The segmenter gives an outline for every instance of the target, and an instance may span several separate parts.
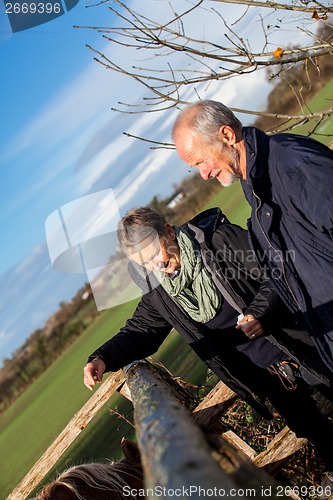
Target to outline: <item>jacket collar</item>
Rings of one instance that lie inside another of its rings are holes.
[[[221,222],[227,220],[226,216],[222,212],[220,208],[216,207],[214,208],[208,209],[198,214],[185,225],[185,228],[189,230],[190,234],[195,237],[197,241],[201,244],[204,242],[206,236],[213,233]]]
[[[243,134],[246,150],[246,181],[242,181],[242,185],[246,184],[250,189],[254,190],[256,194],[263,198],[270,192],[271,185],[269,175],[267,160],[269,152],[269,136],[262,131],[254,127],[243,127]]]

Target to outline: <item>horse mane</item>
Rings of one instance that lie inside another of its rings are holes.
[[[126,496],[129,500],[136,500],[137,494],[130,495],[130,490],[138,490],[144,488],[143,481],[143,474],[142,469],[139,463],[134,463],[126,458],[125,459],[113,462],[105,463],[87,463],[71,467],[60,473],[55,480],[45,486],[37,495],[34,500],[122,500],[125,498],[124,494],[124,487],[127,487]]]

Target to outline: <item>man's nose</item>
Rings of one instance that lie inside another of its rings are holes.
[[[205,166],[203,166],[199,168],[199,173],[203,180],[208,180],[210,177],[211,169],[210,169]]]
[[[154,271],[159,271],[164,267],[164,263],[159,260],[155,260],[155,259],[151,261],[151,265],[152,265]]]

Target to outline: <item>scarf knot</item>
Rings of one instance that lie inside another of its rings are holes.
[[[211,277],[203,264],[199,246],[186,230],[177,226],[173,226],[180,251],[180,258],[181,266],[179,274],[175,278],[170,278],[166,273],[160,272],[155,273],[167,293],[172,296],[189,315],[194,320],[201,323],[205,323],[215,317],[222,304],[222,297]]]

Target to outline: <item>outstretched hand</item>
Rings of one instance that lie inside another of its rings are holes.
[[[89,390],[93,391],[95,384],[102,381],[103,375],[105,371],[106,366],[104,362],[101,358],[97,357],[84,366],[84,384]]]
[[[236,329],[241,329],[247,337],[253,340],[254,339],[263,334],[264,331],[262,326],[259,320],[258,320],[252,315],[245,315],[240,322],[236,327]]]

